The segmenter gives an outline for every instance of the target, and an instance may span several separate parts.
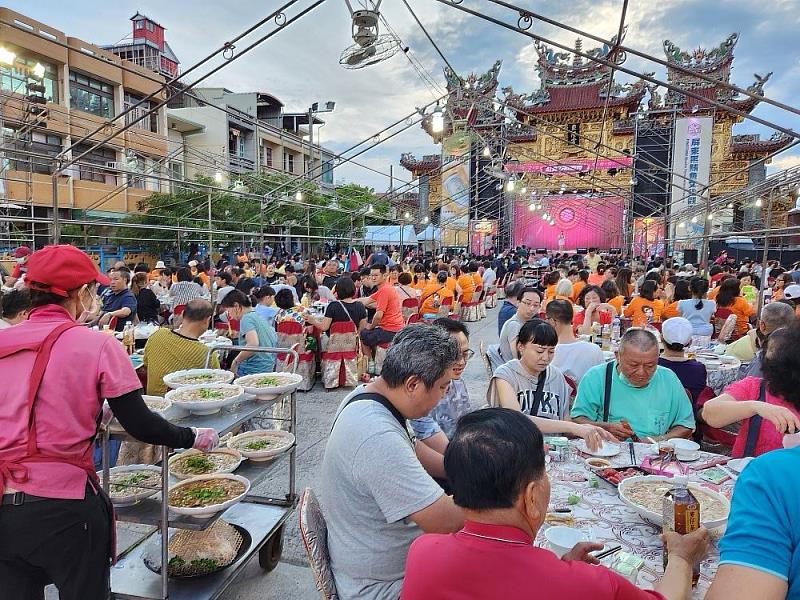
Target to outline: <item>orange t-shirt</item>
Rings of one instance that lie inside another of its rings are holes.
[[[471,273],[471,274],[474,284],[476,290],[478,286],[482,286],[482,279],[480,275],[477,272]]]
[[[555,292],[556,288],[556,284],[551,284],[546,287],[544,297],[545,301],[549,300],[554,299],[556,294]]]
[[[444,285],[434,282],[430,282],[422,291],[420,297],[421,306],[418,312],[423,315],[436,313],[440,310],[435,305],[435,297],[438,293],[440,305],[446,298],[454,298],[454,293]]]
[[[385,330],[396,332],[403,328],[404,323],[399,296],[391,285],[387,284],[383,284],[370,296],[376,303],[376,311],[382,312],[382,317],[378,325]]]
[[[424,276],[419,276],[417,281],[416,283],[412,281],[411,285],[409,286],[415,289],[421,290],[425,289],[428,283]]]
[[[665,307],[662,313],[662,319],[665,320],[670,318],[677,317],[681,316],[678,310],[678,301],[676,301]]]
[[[628,318],[632,318],[632,326],[637,327],[642,327],[648,324],[648,316],[645,312],[645,308],[652,310],[652,322],[660,322],[663,309],[663,302],[660,300],[648,300],[640,296],[636,296],[631,302],[624,312],[624,316]]]
[[[457,283],[454,277],[448,276],[448,277],[445,283],[445,285],[455,296],[455,292]]]
[[[623,308],[625,297],[620,295],[607,301],[607,303],[615,308],[618,316],[622,316]]]
[[[577,300],[581,292],[587,284],[583,281],[579,281],[573,284],[573,299],[572,297],[573,302],[577,302]]]
[[[589,285],[595,285],[599,287],[604,282],[606,278],[605,274],[593,273],[589,275],[588,281]]]
[[[462,292],[462,302],[470,302],[472,298],[475,287],[474,282],[470,274],[462,274],[458,279],[458,284],[461,288]]]
[[[720,290],[720,286],[718,286],[708,291],[707,295],[707,299],[711,300],[715,300]]]
[[[736,332],[738,336],[746,334],[749,328],[748,325],[749,319],[755,312],[751,304],[742,296],[736,296],[732,305],[724,307],[718,305],[718,308],[729,309],[732,313],[736,315],[737,320],[736,327]]]

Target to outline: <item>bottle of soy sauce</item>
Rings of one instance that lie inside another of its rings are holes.
[[[688,479],[684,476],[675,476],[673,480],[673,487],[665,494],[662,507],[663,515],[663,532],[673,531],[679,534],[688,534],[700,528],[700,503],[688,488]],[[696,585],[699,578],[699,564],[695,564],[693,568],[692,586]],[[663,565],[666,570],[668,560],[668,549],[664,543],[663,554]]]

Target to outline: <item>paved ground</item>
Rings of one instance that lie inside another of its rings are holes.
[[[264,574],[254,560],[223,596],[221,600],[313,600],[319,597],[315,589],[313,579],[297,529],[296,515],[292,515],[287,525],[282,560],[278,567],[270,574]],[[312,391],[298,395],[298,460],[297,473],[298,489],[319,487],[320,468],[327,438],[337,406],[348,392],[343,390],[325,391],[319,382]],[[497,309],[491,309],[483,321],[468,324],[471,334],[471,345],[476,353],[464,373],[463,377],[468,386],[475,409],[483,404],[488,383],[488,378],[478,351],[480,340],[487,344],[497,342]],[[284,484],[284,480],[277,478],[264,484],[270,490]]]
[[[287,523],[284,538],[284,548],[281,562],[273,572],[265,574],[258,564],[258,560],[253,560],[219,600],[314,600],[319,598],[297,528],[297,516],[293,513]],[[297,486],[298,492],[306,487],[319,488],[320,468],[327,438],[336,409],[349,390],[325,391],[319,381],[313,390],[298,395],[298,421]],[[480,341],[486,344],[497,343],[497,309],[491,309],[483,321],[468,324],[471,334],[471,346],[476,353],[464,372],[463,378],[467,384],[474,408],[483,405],[488,383],[488,378],[478,351]],[[254,491],[268,491],[282,496],[288,488],[288,478],[286,474],[279,474],[267,480]],[[48,589],[47,600],[57,600],[57,594],[52,587]]]

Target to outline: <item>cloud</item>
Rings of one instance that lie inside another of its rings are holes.
[[[350,20],[344,1],[329,0],[246,55],[232,62],[209,80],[208,85],[224,86],[237,91],[266,90],[284,101],[290,111],[304,111],[314,101],[336,100],[336,112],[323,116],[327,124],[321,130],[322,143],[338,152],[370,136],[434,98],[438,91],[427,79],[431,78],[443,89],[442,60],[401,1],[382,3],[382,11],[390,26],[410,49],[409,57],[399,53],[387,61],[361,70],[347,71],[338,64],[340,53],[352,42]],[[748,0],[729,0],[723,3],[694,0],[673,0],[669,2],[630,2],[625,44],[663,59],[662,40],[670,39],[685,49],[716,46],[734,31],[741,31],[731,80],[744,88],[752,82],[752,73],[776,72],[766,88],[767,94],[794,106],[800,90],[800,67],[793,49],[798,21],[797,0],[752,3]],[[532,92],[539,84],[534,67],[537,58],[529,38],[434,0],[408,0],[443,54],[459,73],[485,73],[497,58],[503,59],[500,86],[512,85],[517,92]],[[137,9],[167,27],[167,40],[186,68],[269,13],[279,2],[255,4],[250,0],[138,0]],[[130,4],[83,0],[60,3],[9,0],[7,6],[73,36],[99,44],[112,43],[130,34]],[[617,0],[574,0],[566,4],[537,0],[513,0],[528,9],[607,39],[617,32],[621,3]],[[411,175],[399,166],[400,153],[410,150],[418,156],[438,152],[428,136],[417,125],[357,159],[383,172],[392,164],[397,175],[407,178]],[[385,190],[389,178],[348,164],[337,169],[335,176]],[[485,1],[465,0],[463,5],[515,26],[519,14]],[[529,31],[572,47],[577,36],[573,33],[535,20]],[[800,128],[800,118],[762,103],[755,114],[795,129]],[[637,71],[655,71],[658,78],[666,80],[665,68],[630,54],[624,67]],[[735,128],[738,133],[758,132],[768,136],[768,128],[746,121]],[[240,53],[252,40],[276,27],[270,22],[236,46]],[[590,40],[583,40],[585,50],[598,45]],[[792,158],[777,158],[772,168]],[[631,76],[619,74],[619,81],[631,81]],[[311,0],[302,0],[297,6],[308,6]],[[286,11],[290,17],[298,12],[296,8]]]

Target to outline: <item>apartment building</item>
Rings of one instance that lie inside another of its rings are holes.
[[[146,68],[124,60],[108,51],[6,8],[0,7],[0,122],[2,129],[0,156],[0,195],[8,206],[23,207],[21,214],[47,218],[52,216],[52,177],[55,157],[65,149],[78,144],[66,157],[76,157],[98,143],[103,144],[58,175],[58,203],[61,217],[67,219],[84,215],[118,219],[137,209],[137,202],[154,191],[167,188],[160,182],[145,175],[162,175],[167,155],[167,122],[165,109],[136,123],[128,131],[120,132],[121,128],[146,112],[153,99],[122,119],[116,119],[124,110],[160,89],[165,77]],[[43,101],[32,98],[29,90],[43,88]],[[142,173],[140,177],[118,173],[120,169]],[[46,231],[37,230],[37,235],[46,235]]]
[[[284,104],[274,95],[263,92],[237,93],[225,88],[196,88],[190,96],[184,96],[180,107],[169,108],[167,117],[170,149],[170,170],[174,175],[182,172],[187,179],[193,179],[197,175],[213,176],[219,173],[224,180],[234,180],[239,173],[257,172],[268,174],[304,175],[310,172],[323,192],[333,190],[334,153],[315,143],[312,149],[309,143],[309,113],[284,113]],[[312,120],[317,140],[324,121],[315,115]]]

